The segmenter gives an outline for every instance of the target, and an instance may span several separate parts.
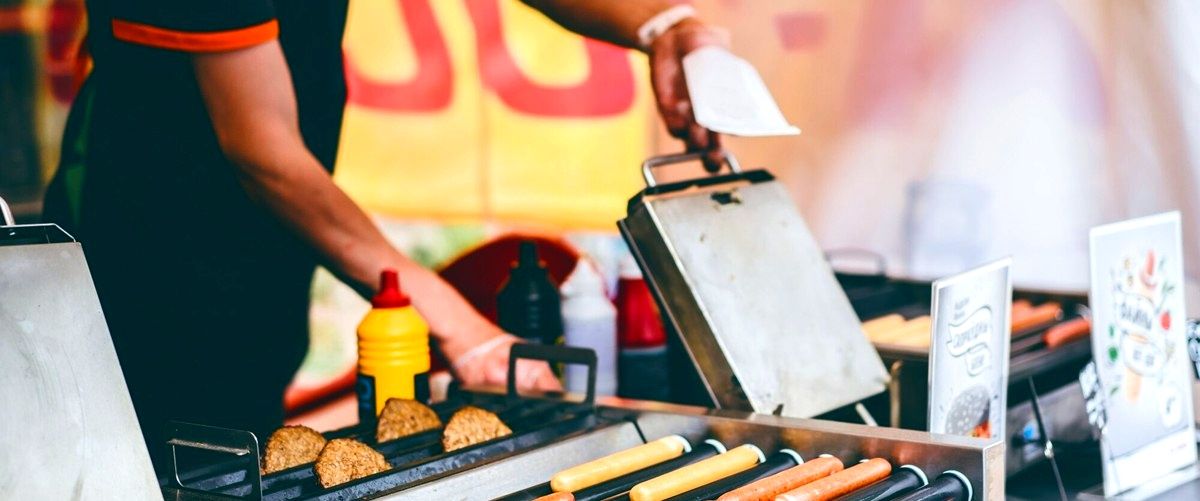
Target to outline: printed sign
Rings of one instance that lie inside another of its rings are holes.
[[[1093,352],[1100,386],[1103,390],[1103,406],[1106,424],[1102,429],[1101,442],[1104,465],[1104,491],[1106,496],[1112,496],[1178,469],[1194,464],[1197,460],[1191,397],[1192,378],[1184,329],[1183,271],[1180,216],[1175,212],[1093,228],[1090,235],[1091,275],[1091,307],[1093,314]]]
[[[931,432],[1002,440],[1005,424],[1012,294],[1011,275],[1011,260],[1007,258],[933,283],[932,310],[933,329],[930,353],[929,406],[929,428]]]

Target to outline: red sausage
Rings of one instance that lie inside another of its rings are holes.
[[[1053,349],[1085,337],[1091,333],[1091,324],[1089,319],[1083,317],[1079,317],[1056,325],[1047,330],[1043,335],[1043,340],[1048,347]]]
[[[822,478],[777,496],[774,501],[826,501],[851,492],[888,476],[892,468],[888,460],[876,458],[864,462],[827,477]]]
[[[843,470],[843,463],[835,457],[820,457],[751,483],[722,495],[717,501],[769,501],[778,495],[821,478],[825,477]]]
[[[1056,302],[1046,302],[1020,315],[1016,315],[1012,318],[1011,331],[1015,333],[1052,322],[1062,317],[1063,311],[1060,304]]]

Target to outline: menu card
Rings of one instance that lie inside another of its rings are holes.
[[[1006,258],[933,283],[931,312],[933,324],[929,365],[929,428],[930,432],[1003,440],[1005,420],[1011,322],[1011,258]]]
[[[1105,496],[1112,496],[1196,463],[1190,367],[1185,333],[1184,286],[1180,213],[1174,212],[1092,228],[1090,233],[1091,279],[1090,305],[1093,317],[1092,347],[1104,403],[1105,424],[1101,432]]]

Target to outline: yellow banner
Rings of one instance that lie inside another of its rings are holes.
[[[568,33],[532,9],[512,0],[467,0],[459,3],[422,0],[359,0],[351,3],[345,45],[349,95],[335,180],[360,203],[383,216],[461,221],[514,222],[611,230],[624,211],[625,201],[640,187],[637,166],[647,154],[654,124],[644,56]]]

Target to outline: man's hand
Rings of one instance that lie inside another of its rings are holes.
[[[512,345],[521,341],[513,335],[499,334],[475,346],[469,351],[452,361],[453,370],[458,379],[465,385],[502,385],[506,383],[510,349]],[[562,389],[547,363],[533,360],[518,360],[515,375],[518,388],[545,391],[556,391]]]
[[[651,79],[658,109],[671,135],[685,141],[690,152],[706,152],[704,165],[711,171],[719,170],[722,160],[719,136],[698,124],[695,119],[685,80],[682,59],[689,53],[699,48],[710,45],[727,46],[727,34],[695,20],[685,20],[656,38],[649,48]]]

